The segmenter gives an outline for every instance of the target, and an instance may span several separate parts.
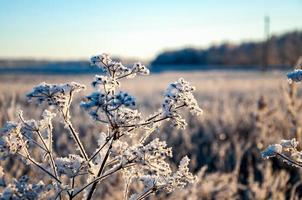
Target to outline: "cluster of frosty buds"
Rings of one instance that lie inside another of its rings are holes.
[[[158,189],[162,189],[168,192],[171,192],[177,189],[185,187],[188,183],[194,183],[196,180],[196,176],[193,175],[189,170],[189,165],[190,159],[186,156],[181,159],[177,172],[166,174],[163,176],[152,177],[156,179],[153,182],[155,183],[154,187]]]
[[[67,117],[69,107],[74,93],[85,89],[85,86],[75,82],[63,84],[48,84],[44,82],[42,83],[41,83],[37,86],[33,88],[31,92],[27,94],[28,99],[30,100],[34,99],[35,100],[39,103],[47,102],[49,106],[50,105],[53,105],[57,107],[64,113],[65,117]]]
[[[184,129],[186,125],[185,121],[177,111],[178,108],[183,107],[188,107],[191,113],[198,115],[203,113],[197,102],[192,92],[196,89],[181,77],[179,80],[169,85],[169,86],[166,90],[164,96],[165,96],[163,105],[162,106],[164,116],[168,117],[176,127]]]
[[[36,133],[40,133],[43,138],[46,139],[51,139],[50,136],[53,127],[52,126],[52,119],[57,115],[47,110],[44,110],[42,114],[42,119],[38,121],[37,121],[33,119],[29,120],[25,120],[23,117],[23,113],[20,109],[19,113],[19,117],[22,123],[21,124],[21,131],[22,135],[26,136],[27,139],[32,138],[33,140],[35,132]],[[30,139],[28,142],[32,142]]]
[[[118,109],[117,108],[116,114],[114,116],[114,120],[117,124],[121,125],[134,124],[138,124],[140,122],[141,118],[141,113],[140,113],[136,110],[131,109],[123,107],[124,108]]]
[[[110,92],[115,91],[115,88],[121,84],[115,79],[109,76],[95,75],[95,79],[92,83],[92,86],[96,88],[96,87],[100,87],[100,89],[102,89],[107,93],[112,93]]]
[[[190,111],[194,114],[202,114],[202,111],[198,105],[198,104],[192,92],[195,91],[195,87],[191,86],[189,82],[185,81],[182,77],[179,80],[169,85],[164,95],[165,97],[165,103],[163,104],[163,108],[166,113],[167,111],[167,114],[172,111],[177,107],[180,106],[184,106],[188,107]]]
[[[287,76],[290,82],[295,81],[293,82],[298,82],[302,81],[302,56],[300,56],[295,66],[294,65],[295,70],[291,72],[288,73]]]
[[[277,157],[281,157],[284,161],[290,164],[298,167],[302,167],[302,152],[297,150],[298,142],[294,137],[293,139],[289,140],[280,140],[282,141],[278,144],[273,144],[267,147],[261,154],[263,158]]]
[[[172,150],[171,148],[167,148],[167,145],[165,141],[161,141],[157,138],[145,145],[140,143],[129,147],[123,152],[120,152],[120,159],[122,159],[122,163],[127,163],[129,162],[138,164],[138,170],[136,171],[147,171],[158,174],[168,173],[172,172],[171,171],[169,164],[164,160],[168,157],[172,157]]]
[[[41,199],[42,196],[44,191],[44,183],[41,181],[35,184],[31,184],[29,183],[29,179],[27,176],[23,176],[18,180],[14,179],[13,182],[7,185],[0,194],[0,199],[3,200],[12,200],[27,199],[36,200]]]
[[[79,175],[80,171],[81,170],[83,165],[85,162],[85,160],[81,157],[78,155],[73,154],[69,154],[69,156],[68,157],[56,158],[55,162],[57,167],[58,173],[62,175],[63,174],[70,178],[74,177],[78,175]]]
[[[142,64],[140,63],[136,63],[131,67],[127,67],[121,64],[120,62],[112,61],[110,57],[106,54],[102,54],[97,56],[93,56],[91,59],[91,64],[96,66],[106,71],[108,74],[116,79],[125,78],[123,77],[131,78],[135,77],[137,75],[147,75],[150,73],[148,69]]]
[[[120,91],[119,93],[115,95],[109,94],[104,94],[100,92],[95,92],[90,95],[86,97],[86,101],[85,102],[81,102],[81,107],[82,107],[87,110],[90,111],[89,113],[93,119],[98,120],[102,120],[100,114],[100,113],[105,112],[116,113],[113,111],[121,112],[120,110],[125,108],[126,107],[130,107],[130,108],[135,106],[135,98],[127,93],[125,92]]]
[[[126,107],[134,107],[136,105],[135,98],[127,93],[127,92],[120,91],[115,97],[112,102],[113,106],[112,104],[113,107],[124,105]]]
[[[169,118],[172,124],[177,128],[181,129],[185,129],[185,128],[187,124],[184,118],[182,118],[182,116],[178,113],[175,111],[171,111],[173,112],[169,113]]]
[[[287,76],[290,81],[298,82],[302,81],[302,70],[300,69],[296,69],[293,71],[288,73]]]
[[[174,191],[174,190],[182,188],[186,186],[187,184],[196,182],[197,178],[197,177],[192,174],[189,170],[189,167],[188,167],[190,159],[186,156],[181,159],[177,172],[173,173],[172,172],[166,173],[149,175],[145,175],[139,176],[139,180],[142,181],[145,187],[144,191],[140,194],[135,194],[130,197],[131,200],[140,199],[142,199],[149,196],[145,194],[150,194],[155,192],[159,190],[164,190],[169,193]]]
[[[145,75],[149,75],[150,73],[149,69],[144,66],[146,65],[142,65],[144,64],[137,62],[139,63],[134,63],[133,67],[132,65],[131,71],[133,75],[132,76],[133,78],[136,74]]]
[[[0,134],[0,150],[1,156],[5,157],[6,156],[12,154],[20,153],[23,155],[27,155],[27,141],[24,139],[22,134],[21,133],[21,125],[16,123],[10,122],[9,121],[1,131]]]
[[[190,159],[186,156],[181,159],[178,169],[173,175],[173,176],[168,177],[170,178],[170,181],[167,182],[165,189],[170,192],[177,188],[182,188],[188,184],[189,183],[194,183],[196,180],[196,176],[193,175],[189,170],[189,165]]]

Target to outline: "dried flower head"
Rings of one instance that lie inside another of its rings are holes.
[[[268,158],[276,156],[277,153],[280,153],[278,154],[282,153],[282,145],[278,144],[275,144],[268,146],[261,154],[263,158]]]
[[[14,179],[12,183],[9,184],[4,188],[2,193],[0,193],[0,199],[7,200],[27,199],[37,200],[41,198],[43,194],[45,186],[43,182],[41,181],[35,184],[30,184],[29,182],[29,178],[25,175],[26,176],[22,176],[19,180]]]
[[[198,104],[192,92],[196,89],[192,86],[186,81],[182,78],[181,78],[176,82],[170,84],[165,93],[165,101],[163,105],[164,111],[169,112],[179,106],[185,106],[189,108],[190,112],[191,112],[197,115],[202,114],[202,111],[198,105]]]
[[[302,80],[302,70],[300,69],[296,69],[293,71],[288,73],[287,76],[290,81],[299,82]]]
[[[10,154],[13,154],[20,153],[24,155],[27,155],[27,141],[25,140],[24,139],[21,133],[21,125],[16,123],[11,122],[7,122],[5,126],[0,133],[1,138],[0,139],[0,151],[1,155],[5,157],[6,156]]]
[[[68,176],[70,178],[75,177],[80,171],[82,165],[84,164],[85,160],[81,157],[77,155],[71,154],[70,153],[68,157],[58,158],[55,160],[59,174],[63,174]]]
[[[106,54],[100,54],[102,55],[94,56],[91,59],[91,64],[98,67],[102,69],[111,77],[116,80],[123,78],[133,78],[137,75],[149,75],[150,72],[148,68],[144,65],[140,63],[136,63],[131,67],[127,67],[121,64],[121,62],[114,61]]]

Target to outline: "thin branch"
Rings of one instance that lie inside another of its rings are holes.
[[[51,177],[57,181],[57,182],[61,184],[62,183],[57,177],[47,170],[42,166],[30,157],[29,156],[25,156],[19,153],[18,154],[26,159],[28,159],[30,161],[36,166],[46,173]]]
[[[32,138],[28,137],[27,135],[23,134],[23,136],[32,142],[40,148],[46,152],[47,152],[47,149],[46,149],[36,141]]]
[[[50,164],[53,170],[56,177],[58,177],[58,174],[57,174],[55,162],[51,152],[49,148],[45,142],[42,136],[40,131],[38,130],[36,130],[36,132],[38,135],[44,146],[47,150],[47,154],[49,155],[50,159]]]
[[[116,78],[118,80],[124,78],[133,74],[136,73],[133,69],[130,73],[120,76]]]
[[[42,149],[49,155],[50,159],[50,164],[53,170],[56,177],[58,178],[58,174],[57,173],[55,164],[54,159],[52,155],[51,151],[45,142],[40,131],[38,130],[40,129],[34,129],[27,123],[26,122],[23,118],[21,114],[19,114],[19,118],[25,126],[27,126],[29,130],[34,132],[37,133],[38,136],[42,143],[44,147],[42,147],[39,143],[32,139],[32,141]],[[25,135],[25,134],[24,135],[26,138],[30,138]]]
[[[88,183],[84,186],[74,193],[73,197],[77,196],[80,193],[88,187],[96,182],[99,182],[112,174],[118,171],[122,168],[122,165],[121,165],[114,170],[110,171],[107,173],[106,173],[103,175],[94,179],[94,180],[89,183]]]
[[[75,184],[75,177],[72,177],[71,182],[72,191],[71,191],[70,195],[70,199],[74,198],[73,197],[74,188]]]
[[[152,193],[156,191],[155,188],[155,186],[154,186],[150,188],[140,195],[137,199],[137,200],[141,200],[152,194]]]
[[[169,118],[171,117],[165,116],[167,117],[163,117],[159,119],[152,121],[145,122],[140,124],[136,124],[128,125],[120,126],[118,127],[124,128],[128,128],[140,126],[144,126],[152,123],[156,123],[164,120]]]
[[[108,143],[113,137],[113,135],[112,135],[108,138],[107,138],[105,143],[88,159],[88,163],[89,162],[95,158],[99,153]]]
[[[130,176],[129,179],[128,178],[125,188],[126,186],[124,194],[124,200],[127,200],[128,198],[127,199],[129,191],[129,187],[131,183],[131,180],[132,176]]]
[[[82,155],[87,162],[89,159],[84,148],[82,143],[81,142],[80,138],[79,138],[77,133],[75,131],[70,121],[65,120],[66,124],[67,122],[68,127],[72,134],[76,142],[80,149]]]
[[[100,176],[102,173],[104,169],[106,163],[109,156],[110,148],[111,150],[114,139],[112,138],[109,146],[105,155],[105,157],[104,157],[99,170],[97,174],[97,176]],[[93,194],[96,189],[98,182],[95,182],[92,186],[87,197],[87,200],[90,200],[92,198]]]
[[[302,168],[302,164],[297,162],[286,156],[282,154],[278,153],[276,153],[276,154],[284,159],[288,162],[292,164],[297,166],[298,167]]]

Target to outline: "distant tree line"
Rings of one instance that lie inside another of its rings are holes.
[[[242,66],[246,65],[262,66],[266,62],[270,67],[283,66],[289,66],[294,65],[300,56],[302,56],[302,31],[296,31],[277,36],[272,36],[268,41],[260,42],[245,42],[238,45],[227,43],[221,45],[213,46],[207,49],[186,48],[179,50],[167,51],[160,54],[150,63],[153,65],[193,65],[238,65]],[[267,45],[267,48],[264,46]]]

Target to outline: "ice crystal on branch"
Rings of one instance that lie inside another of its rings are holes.
[[[40,133],[43,138],[48,140],[52,131],[53,126],[52,125],[52,119],[57,115],[47,110],[44,110],[42,114],[42,119],[38,121],[37,121],[33,119],[29,120],[25,120],[23,117],[23,112],[21,111],[19,111],[19,119],[21,120],[21,124],[22,128],[21,129],[22,135],[24,135],[28,138],[33,138],[36,133]]]
[[[181,188],[182,188],[188,184],[189,183],[193,183],[196,181],[196,177],[189,171],[189,165],[190,159],[186,156],[181,159],[178,170],[172,175],[169,176],[162,180],[162,184],[164,189],[169,192],[171,192],[176,189]]]

